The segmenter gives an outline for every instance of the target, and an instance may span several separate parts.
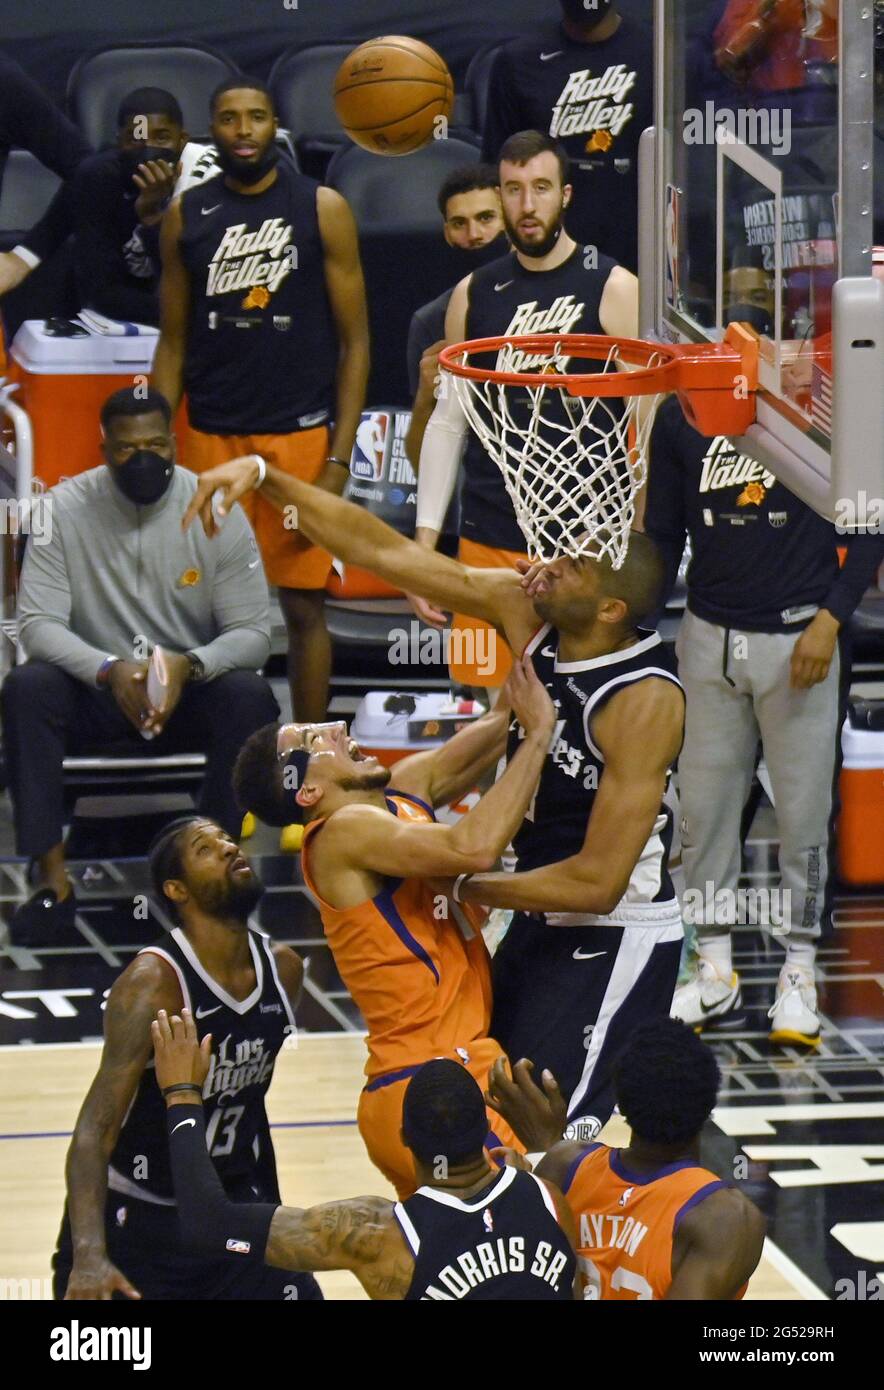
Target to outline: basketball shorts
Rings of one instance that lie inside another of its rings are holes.
[[[358,1126],[371,1161],[394,1187],[400,1200],[404,1200],[416,1190],[416,1178],[412,1156],[401,1140],[402,1109],[405,1092],[411,1078],[423,1063],[419,1063],[399,1071],[388,1073],[370,1080],[362,1091],[357,1112]],[[465,1064],[484,1092],[492,1064],[502,1053],[502,1048],[490,1037],[468,1045],[469,1060]],[[486,1141],[486,1148],[505,1146],[524,1153],[525,1147],[502,1118],[488,1109],[489,1132]]]
[[[481,620],[470,615],[457,613],[452,616],[449,667],[452,680],[465,685],[496,688],[504,684],[512,665],[512,652],[494,628]],[[517,560],[528,558],[525,554],[490,547],[461,537],[457,557],[465,565],[486,569],[515,568]]]
[[[545,1067],[553,1072],[566,1099],[575,1139],[590,1142],[613,1112],[612,1064],[639,1022],[668,1016],[675,987],[683,936],[682,923],[673,916],[662,925],[628,925],[550,926],[540,917],[517,912],[492,961],[494,1007],[491,1028],[513,1062],[528,1057],[534,1064],[536,1076]]]
[[[198,474],[237,457],[257,453],[269,463],[301,481],[314,482],[322,471],[328,454],[328,431],[324,426],[283,435],[210,435],[187,426],[182,439],[181,462]],[[311,590],[324,588],[331,569],[331,557],[328,552],[312,544],[296,530],[286,525],[284,514],[259,494],[249,493],[241,503],[252,526],[263,560],[268,583],[279,587]]]
[[[176,1210],[108,1191],[105,1210],[105,1237],[109,1259],[149,1301],[199,1300],[246,1300],[319,1301],[324,1297],[312,1274],[279,1270],[252,1259],[230,1257],[225,1260],[205,1260],[182,1251]],[[54,1298],[63,1299],[73,1264],[71,1228],[66,1207],[55,1255],[52,1261]],[[114,1299],[127,1301],[124,1295],[114,1294]]]

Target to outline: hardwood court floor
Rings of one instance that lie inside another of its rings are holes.
[[[81,1102],[96,1067],[100,1048],[93,1044],[0,1048],[0,1279],[46,1280],[64,1198],[63,1164],[70,1134]],[[297,1206],[368,1193],[393,1195],[366,1156],[355,1122],[355,1109],[362,1082],[364,1042],[354,1035],[316,1036],[300,1037],[298,1046],[281,1054],[268,1098],[283,1199]],[[805,1297],[805,1283],[775,1247],[770,1247],[750,1285],[749,1299],[796,1300]],[[365,1294],[349,1272],[320,1275],[326,1297],[342,1300],[365,1298]],[[603,1137],[610,1142],[625,1142],[625,1124],[614,1120]]]

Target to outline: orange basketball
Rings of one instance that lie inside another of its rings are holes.
[[[450,118],[454,100],[453,82],[446,63],[432,48],[422,42],[406,36],[388,36],[371,40],[354,49],[340,66],[334,84],[335,109],[343,127],[354,142],[373,153],[390,156],[407,155],[423,147],[435,135],[437,117]]]

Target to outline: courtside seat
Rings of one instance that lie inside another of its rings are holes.
[[[437,201],[438,189],[451,169],[479,161],[479,148],[459,139],[432,141],[427,147],[404,158],[381,158],[351,144],[334,154],[325,180],[349,201],[359,229],[362,261],[366,281],[372,349],[368,399],[385,400],[402,407],[411,405],[405,349],[411,317],[415,310],[455,284],[463,275],[462,252],[454,252],[444,241]]]
[[[21,241],[23,236],[43,215],[61,183],[59,177],[44,166],[31,152],[21,149],[12,149],[8,157],[0,193],[0,250],[10,250]]]
[[[352,209],[361,233],[379,234],[393,232],[430,233],[441,242],[440,219],[437,201],[439,187],[449,172],[458,167],[478,162],[479,152],[476,146],[463,140],[432,140],[427,146],[404,158],[381,158],[349,142],[332,157],[326,176],[326,182],[346,198]]]
[[[271,69],[268,84],[275,101],[280,123],[291,130],[302,169],[311,176],[322,177],[331,155],[348,140],[335,114],[333,95],[334,78],[343,59],[360,41],[354,39],[294,47],[281,54]]]
[[[495,59],[502,45],[498,42],[479,49],[472,58],[466,72],[464,82],[464,92],[470,103],[471,126],[479,133],[483,133],[487,115],[491,70]]]
[[[160,87],[172,93],[181,105],[186,130],[195,138],[205,136],[209,128],[209,96],[218,84],[237,72],[237,66],[219,51],[199,43],[159,42],[152,40],[105,47],[86,54],[77,61],[68,78],[66,100],[70,116],[96,150],[113,144],[116,137],[116,118],[120,101],[133,89],[146,86]]]

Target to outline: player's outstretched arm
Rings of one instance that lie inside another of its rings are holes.
[[[319,1205],[305,1210],[279,1206],[272,1219],[265,1256],[266,1263],[279,1268],[312,1271],[348,1269],[355,1275],[371,1298],[377,1300],[402,1300],[408,1292],[414,1273],[414,1262],[393,1214],[393,1205],[389,1200],[368,1196]]]
[[[107,1257],[104,1220],[108,1162],[150,1054],[151,1041],[150,1026],[158,1008],[174,1009],[180,1006],[180,990],[171,969],[156,955],[141,955],[128,966],[110,991],[105,1014],[105,1040],[98,1071],[80,1110],[67,1156],[66,1177],[74,1256],[66,1297],[70,1299],[106,1299],[117,1289],[133,1299],[141,1295]]]
[[[369,332],[364,280],[360,261],[357,228],[350,207],[338,191],[322,186],[317,191],[317,214],[322,245],[325,282],[339,345],[339,357],[336,374],[335,424],[329,454],[336,459],[349,460],[364,402],[369,370]],[[319,483],[339,495],[347,482],[347,469],[339,464],[329,464]]]
[[[181,256],[180,245],[183,223],[180,199],[174,199],[163,217],[160,236],[162,271],[160,286],[160,336],[157,346],[152,369],[152,386],[167,398],[173,417],[181,400],[191,291],[189,274]]]
[[[492,570],[471,569],[434,551],[427,551],[360,507],[269,466],[260,493],[284,512],[289,507],[293,526],[344,561],[369,570],[406,591],[417,592],[448,609],[469,613],[502,629],[514,650],[521,651],[538,624],[531,601],[522,589],[519,575],[510,569]],[[199,517],[209,537],[219,529],[212,508],[212,498],[217,491],[224,493],[217,513],[222,519],[232,505],[254,488],[261,472],[254,455],[226,463],[199,475],[197,487],[181,523],[185,530]]]
[[[521,874],[492,873],[476,875],[461,887],[462,900],[535,912],[577,912],[604,915],[612,911],[625,892],[635,866],[651,834],[665,788],[667,772],[679,752],[683,734],[684,696],[675,684],[660,678],[648,678],[614,695],[593,722],[593,737],[606,760],[581,851],[567,859]]]
[[[380,807],[353,803],[335,812],[323,830],[322,852],[341,869],[348,867],[391,877],[443,877],[474,873],[495,863],[522,821],[539,779],[555,722],[555,711],[547,692],[537,676],[529,658],[515,663],[508,681],[509,697],[526,735],[502,776],[484,795],[476,806],[453,825],[399,820]]]
[[[677,1228],[673,1245],[672,1264],[673,1279],[665,1298],[672,1301],[701,1300],[726,1301],[734,1298],[756,1269],[762,1254],[766,1228],[765,1218],[756,1206],[740,1192],[731,1187],[715,1191],[685,1215]]]
[[[358,1198],[305,1210],[262,1203],[233,1203],[227,1196],[207,1151],[201,1089],[208,1068],[210,1035],[199,1042],[193,1016],[184,1009],[179,1017],[160,1010],[151,1025],[158,1086],[166,1093],[169,1150],[183,1243],[195,1254],[211,1258],[252,1258],[286,1270],[309,1271],[351,1269],[373,1299],[403,1299],[413,1277],[413,1260],[394,1219],[392,1202],[376,1197]]]
[[[460,461],[468,430],[468,423],[450,375],[442,372],[439,379],[435,406],[423,432],[418,469],[415,539],[417,543],[431,550],[435,549],[456,485]],[[454,289],[446,311],[445,338],[449,344],[464,341],[471,276],[466,276]]]
[[[493,708],[460,730],[439,747],[414,754],[397,763],[395,773],[395,788],[418,796],[435,807],[448,804],[474,788],[481,777],[495,766],[505,751],[511,712],[508,682],[503,687]]]

